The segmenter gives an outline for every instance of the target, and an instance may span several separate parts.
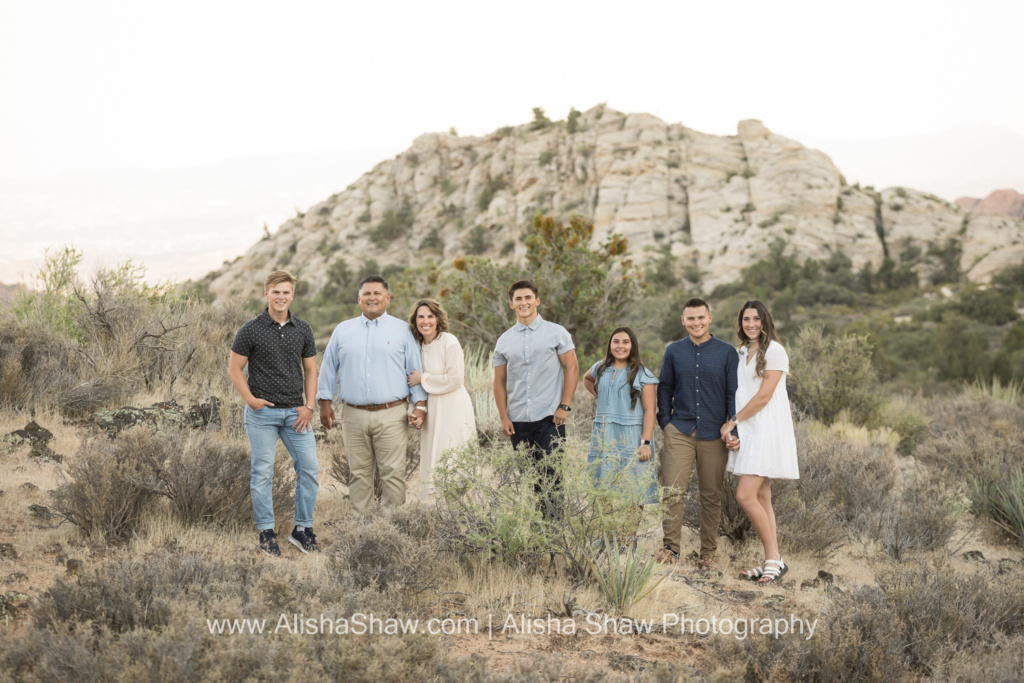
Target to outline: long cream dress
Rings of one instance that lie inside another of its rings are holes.
[[[472,400],[464,384],[465,363],[463,350],[456,337],[446,332],[440,332],[432,342],[421,346],[423,370],[421,377],[421,385],[428,395],[428,409],[421,436],[419,499],[427,503],[433,499],[432,469],[445,450],[458,447],[475,438],[477,433]]]

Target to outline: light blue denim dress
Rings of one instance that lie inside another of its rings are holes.
[[[629,372],[628,368],[617,371],[609,364],[597,384],[597,403],[590,450],[586,458],[595,478],[628,497],[639,496],[638,503],[651,504],[660,502],[657,486],[656,463],[652,447],[652,457],[646,461],[639,460],[637,450],[641,442],[644,415],[641,397],[637,398],[636,408],[630,409],[630,393],[626,382]],[[638,391],[648,384],[658,384],[658,379],[645,368],[641,368],[632,384]],[[597,379],[598,362],[589,371]]]

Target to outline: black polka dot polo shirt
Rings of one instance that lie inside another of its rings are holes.
[[[302,359],[317,356],[313,332],[309,324],[289,313],[289,319],[282,325],[273,320],[266,309],[261,315],[242,326],[237,333],[231,348],[233,352],[248,358],[248,383],[250,390],[255,397],[269,401],[279,408],[297,407],[304,404]]]

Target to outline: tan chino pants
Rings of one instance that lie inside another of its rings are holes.
[[[718,439],[707,441],[697,440],[695,435],[685,435],[669,422],[664,429],[665,444],[662,453],[662,484],[665,488],[665,516],[663,520],[663,544],[680,553],[681,533],[684,507],[683,498],[693,466],[696,462],[700,505],[700,520],[701,556],[712,555],[717,551],[717,539],[721,513],[721,498],[728,453],[725,443]]]
[[[365,513],[369,509],[373,496],[374,470],[379,469],[383,486],[382,505],[398,507],[404,504],[406,491],[405,472],[408,442],[408,427],[406,403],[394,407],[378,411],[371,411],[345,406],[342,413],[342,436],[350,470],[349,490],[351,506],[356,512]]]

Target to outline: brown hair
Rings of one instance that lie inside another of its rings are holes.
[[[409,322],[412,332],[418,343],[422,345],[425,340],[422,334],[418,329],[416,322],[419,307],[425,306],[433,313],[436,319],[437,328],[437,334],[448,331],[448,316],[445,310],[439,302],[432,298],[422,298],[416,302],[412,308],[409,318]]]
[[[539,297],[538,288],[532,281],[523,279],[511,285],[508,291],[509,301],[513,301],[514,291],[521,289],[529,289],[533,291],[535,297]]]
[[[295,277],[288,272],[283,270],[278,270],[269,274],[265,280],[264,291],[269,291],[274,286],[286,282],[291,283],[294,289],[297,281]]]
[[[758,350],[756,356],[755,375],[762,378],[766,367],[765,353],[771,341],[778,341],[773,320],[765,304],[758,300],[748,300],[741,306],[737,320],[737,337],[740,347],[746,347],[749,340],[742,328],[743,316],[746,310],[755,309],[762,322],[761,331],[758,340]]]

